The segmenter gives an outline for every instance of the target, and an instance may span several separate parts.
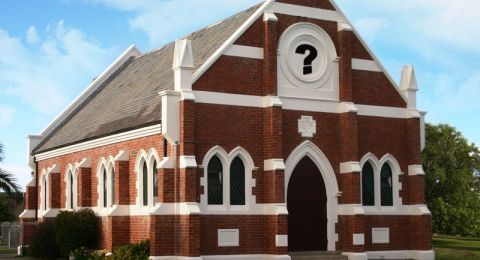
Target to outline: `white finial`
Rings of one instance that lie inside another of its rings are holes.
[[[194,68],[193,59],[193,55],[191,41],[186,39],[181,39],[183,40],[176,40],[175,43],[175,48],[173,64],[173,70],[181,68],[186,69],[192,69]]]
[[[416,109],[416,92],[418,91],[418,87],[415,75],[414,66],[412,65],[405,65],[402,70],[402,74],[400,84],[400,88],[403,93],[404,93],[408,100],[408,107],[411,108]]]

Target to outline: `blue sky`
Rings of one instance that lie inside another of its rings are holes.
[[[6,160],[1,166],[15,174],[23,186],[29,181],[29,175],[27,167],[26,135],[39,133],[104,69],[131,44],[136,44],[143,53],[160,47],[164,44],[224,18],[255,4],[257,0],[45,0],[1,0],[0,7],[0,141],[6,147]],[[374,0],[336,0],[338,4],[367,42],[393,77],[398,83],[402,64],[414,64],[420,89],[419,96],[419,107],[429,112],[426,120],[433,123],[448,123],[458,128],[471,141],[480,145],[480,44],[476,41],[480,40],[480,0],[408,0],[396,1]]]

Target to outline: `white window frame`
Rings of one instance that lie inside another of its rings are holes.
[[[45,212],[49,210],[50,208],[49,197],[50,199],[50,189],[48,188],[49,184],[49,176],[44,168],[42,171],[41,183],[41,187],[40,192],[41,192],[40,197],[40,210],[41,212]]]
[[[154,191],[153,186],[154,182],[153,173],[154,170],[153,167],[156,161],[157,168],[157,172],[159,170],[161,159],[160,161],[158,153],[155,148],[151,148],[148,152],[142,149],[138,153],[136,159],[135,165],[136,177],[137,177],[136,184],[137,194],[136,201],[137,207],[142,208],[151,208],[155,206],[158,202],[158,196],[154,196]],[[147,190],[147,197],[148,201],[146,206],[144,205],[143,196],[143,165],[144,161],[147,165],[147,177],[148,181]]]
[[[114,183],[112,183],[112,174],[115,174],[115,160],[111,155],[107,158],[100,158],[97,168],[97,178],[98,182],[97,189],[98,195],[97,207],[100,209],[109,209],[115,206],[112,200],[112,190]],[[104,177],[103,179],[104,168],[106,171],[106,193],[108,193],[104,194]],[[107,203],[105,208],[104,201],[105,195],[107,196]],[[119,195],[118,190],[115,194]]]
[[[366,213],[387,212],[394,212],[399,210],[402,205],[402,201],[400,197],[400,191],[402,188],[399,177],[402,173],[398,162],[393,155],[389,154],[384,155],[380,160],[372,153],[368,153],[361,159],[360,164],[362,171],[360,175],[360,199],[361,203]],[[363,168],[368,161],[370,163],[374,171],[374,195],[375,201],[374,206],[363,206],[363,187],[362,183],[363,173]],[[381,170],[384,164],[388,164],[392,171],[392,186],[393,206],[381,206]]]
[[[203,212],[219,212],[224,211],[237,212],[250,211],[251,206],[255,204],[255,197],[252,193],[252,189],[255,185],[252,174],[253,170],[256,169],[252,158],[248,152],[244,148],[240,147],[235,148],[229,154],[221,146],[215,146],[206,153],[203,160],[204,176],[200,181],[204,188],[204,194],[201,195],[200,204]],[[222,164],[223,188],[223,205],[212,205],[208,204],[208,165],[210,161],[214,156],[217,156]],[[230,205],[230,168],[231,164],[236,157],[239,157],[243,162],[245,169],[245,205]]]
[[[65,171],[65,179],[64,179],[66,184],[65,193],[66,200],[65,204],[65,208],[68,210],[74,210],[78,209],[78,175],[79,171],[78,167],[74,167],[72,164],[68,164],[68,165]],[[73,180],[73,186],[72,188],[70,182],[69,177],[71,173]],[[70,195],[73,194],[73,205],[70,205],[71,201]],[[71,194],[70,190],[71,192],[73,188],[73,192]]]

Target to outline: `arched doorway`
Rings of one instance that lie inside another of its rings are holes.
[[[320,171],[315,163],[308,156],[304,156],[297,164],[292,173],[288,184],[287,197],[288,221],[288,246],[290,252],[311,251],[326,251],[328,246],[327,223],[327,196],[325,182]]]

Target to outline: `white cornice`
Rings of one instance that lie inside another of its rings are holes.
[[[255,59],[263,60],[264,58],[264,50],[263,48],[248,46],[233,44],[224,54],[224,55],[229,56],[239,57]]]
[[[40,161],[55,157],[61,156],[67,154],[81,151],[85,150],[99,147],[112,144],[126,141],[153,135],[161,134],[161,124],[151,126],[142,128],[126,132],[105,137],[96,139],[73,145],[65,147],[42,153],[35,155],[36,159]]]
[[[122,64],[126,61],[131,57],[137,57],[141,55],[140,51],[136,47],[135,45],[131,45],[101,74],[63,111],[42,131],[40,135],[45,136],[49,134],[56,127],[71,113],[92,93],[100,87],[103,82],[122,66]]]

